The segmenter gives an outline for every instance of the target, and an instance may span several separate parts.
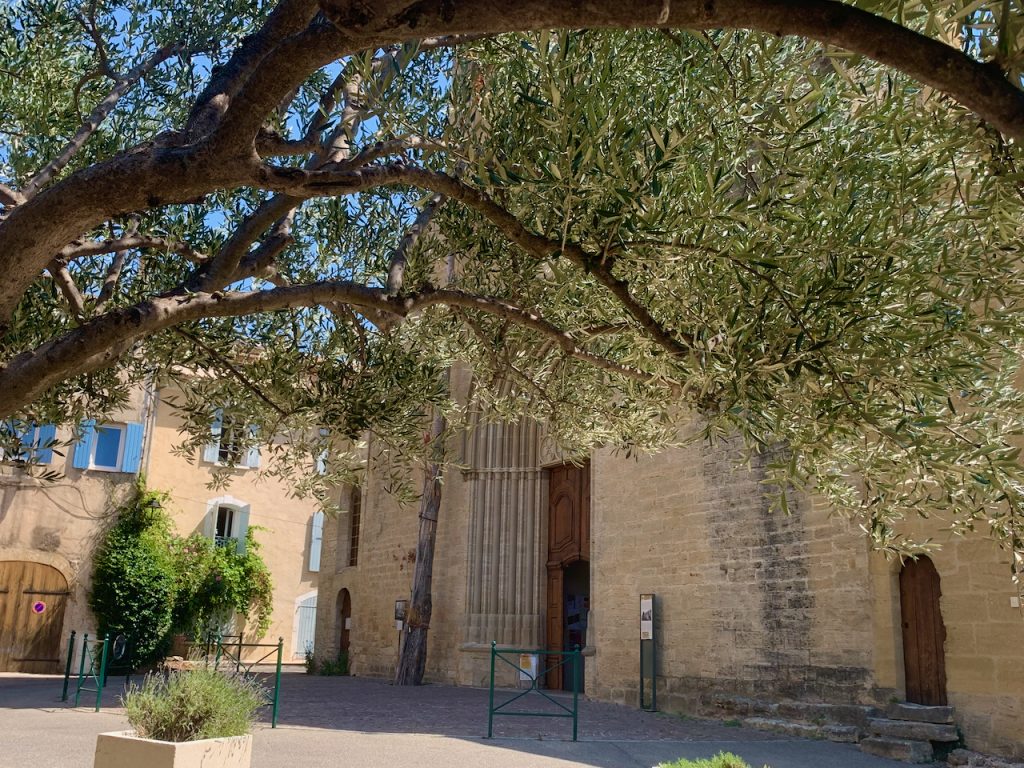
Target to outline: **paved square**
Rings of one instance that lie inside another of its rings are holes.
[[[312,677],[292,672],[283,676],[279,728],[259,725],[254,736],[253,768],[313,768],[341,766],[364,768],[455,768],[459,766],[506,768],[567,768],[578,765],[599,768],[649,768],[659,762],[680,757],[706,757],[722,750],[736,752],[757,768],[765,764],[775,768],[894,768],[903,764],[864,755],[853,746],[790,738],[715,722],[640,711],[602,702],[580,701],[579,742],[571,743],[571,720],[512,716],[495,720],[495,738],[487,740],[487,690],[433,685],[401,689],[377,679]],[[91,768],[96,734],[128,727],[117,701],[121,678],[112,679],[101,712],[60,704],[60,677],[0,675],[0,768]]]

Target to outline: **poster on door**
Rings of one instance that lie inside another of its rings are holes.
[[[647,640],[653,639],[653,612],[654,594],[642,594],[640,597],[640,640]]]

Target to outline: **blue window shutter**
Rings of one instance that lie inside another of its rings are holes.
[[[125,442],[121,470],[127,473],[137,473],[141,467],[143,436],[143,425],[139,423],[127,423],[125,433]]]
[[[324,514],[321,510],[313,514],[312,522],[309,561],[309,571],[314,572],[318,572],[320,568],[321,553],[324,521]]]
[[[36,458],[39,464],[47,464],[52,462],[53,458],[53,451],[52,446],[56,439],[56,425],[52,424],[43,424],[38,429],[38,439],[36,445]]]
[[[244,555],[246,543],[246,537],[249,525],[249,518],[250,514],[248,506],[235,509],[234,530],[231,535],[237,539],[237,552]]]
[[[95,420],[89,420],[83,420],[81,424],[81,437],[75,446],[73,458],[73,467],[77,469],[88,469],[96,437],[95,424]]]
[[[210,428],[211,440],[204,448],[203,452],[202,461],[210,463],[217,463],[219,459],[220,437],[221,437],[223,421],[223,410],[218,408],[214,413]]]
[[[244,465],[250,468],[258,468],[260,464],[260,456],[259,447],[255,445],[250,448],[247,451]],[[258,427],[254,425],[250,425],[248,428],[250,437],[255,437],[258,431]]]
[[[32,460],[37,431],[36,425],[32,423],[18,422],[18,427],[19,441],[22,449],[18,455],[18,460],[26,462]]]
[[[204,519],[203,528],[203,533],[204,537],[211,539],[215,538],[216,528],[216,521],[218,506],[215,504],[210,504],[207,509],[207,513]]]

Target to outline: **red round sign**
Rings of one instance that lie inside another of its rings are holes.
[[[43,613],[46,609],[46,604],[42,601],[38,601],[33,604],[32,609],[34,613],[39,614]]]

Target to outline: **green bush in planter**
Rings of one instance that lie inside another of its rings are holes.
[[[198,667],[193,669],[171,674],[168,679],[153,675],[148,676],[142,687],[130,690],[123,699],[128,721],[139,737],[165,741],[179,742],[244,735],[251,731],[258,709],[266,703],[265,692],[257,683],[235,675],[229,675],[214,668]]]

